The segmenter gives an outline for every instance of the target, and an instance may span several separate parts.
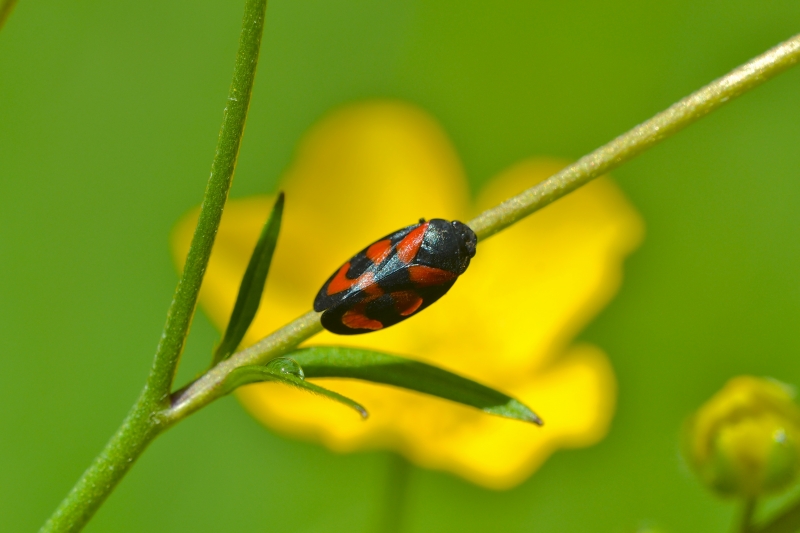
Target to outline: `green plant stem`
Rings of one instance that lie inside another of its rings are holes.
[[[234,117],[234,110],[246,114],[250,90],[236,85],[247,79],[252,84],[258,48],[247,58],[242,55],[244,45],[258,42],[245,35],[248,31],[259,34],[263,25],[264,0],[247,0],[246,14],[261,13],[261,19],[245,17],[234,81],[203,208],[183,276],[176,294],[176,302],[171,309],[167,328],[144,392],[121,428],[45,526],[43,532],[78,531],[102,502],[132,463],[156,435],[224,394],[223,382],[229,373],[240,366],[264,363],[287,352],[322,329],[318,313],[311,311],[250,347],[236,353],[172,396],[172,406],[159,411],[165,390],[170,386],[195,306],[197,294],[216,230],[220,215],[235,164],[241,133],[231,135],[226,124],[244,126],[244,115]],[[708,113],[797,63],[800,58],[800,34],[750,61],[536,186],[485,212],[468,223],[481,238],[485,239],[630,159]],[[249,76],[238,73],[240,66],[251,69]],[[92,486],[92,479],[109,484]],[[219,186],[218,178],[226,183],[225,187]],[[223,174],[224,170],[231,172],[226,179]],[[122,472],[108,474],[103,471]]]
[[[592,180],[608,172],[725,104],[796,64],[800,58],[800,35],[796,35],[676,103],[667,109],[584,157],[546,180],[497,206],[482,213],[468,223],[480,240],[496,233]]]
[[[230,373],[236,368],[253,364],[261,364],[287,353],[303,341],[323,330],[320,320],[321,313],[310,311],[289,324],[274,332],[257,343],[232,355],[229,359],[222,361],[188,386],[173,395],[172,408],[163,413],[170,424],[178,421],[225,394],[224,381]]]
[[[755,498],[747,498],[742,504],[741,512],[737,529],[735,531],[738,533],[752,533],[753,519],[757,502]]]
[[[95,459],[53,514],[39,532],[79,532],[89,520],[140,455],[161,429],[150,416],[157,407],[149,403],[146,395],[142,394],[120,427],[107,444],[103,450]]]
[[[154,393],[166,400],[171,389],[175,373],[194,314],[198,296],[234,173],[249,106],[259,53],[267,0],[247,0],[233,75],[214,158],[198,221],[189,250],[182,277],[178,284],[159,345],[148,382]]]
[[[399,454],[391,453],[388,462],[383,505],[379,519],[377,533],[400,533],[404,527],[404,517],[407,500],[409,480],[412,469],[411,464]]]
[[[6,21],[15,7],[17,0],[0,0],[0,29],[2,29]]]
[[[170,406],[170,395],[175,373],[196,308],[198,295],[233,177],[244,130],[258,59],[266,9],[266,0],[247,0],[231,86],[215,153],[198,221],[182,276],[179,280],[152,366],[143,391],[122,425],[100,454],[85,472],[40,531],[45,532],[72,532],[81,530],[152,439],[169,426],[169,421],[161,413]]]

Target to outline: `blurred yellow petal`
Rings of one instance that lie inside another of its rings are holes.
[[[368,449],[393,449],[401,452],[411,461],[423,467],[454,472],[471,481],[490,488],[501,489],[509,488],[523,481],[555,450],[562,447],[578,447],[593,444],[605,435],[614,408],[616,384],[613,372],[605,355],[596,348],[587,344],[572,348],[558,365],[513,388],[496,383],[494,385],[534,407],[547,423],[542,427],[487,415],[479,411],[453,403],[390,387],[349,380],[334,379],[316,380],[319,384],[365,403],[370,412],[370,418],[365,422],[338,405],[319,397],[275,384],[250,386],[240,389],[239,398],[261,422],[292,436],[320,441],[333,450],[344,452]]]
[[[564,351],[572,340],[611,299],[621,283],[623,259],[641,242],[643,227],[640,218],[615,184],[605,177],[590,183],[483,243],[470,272],[457,294],[473,301],[461,304],[475,310],[477,321],[487,325],[487,342],[503,356],[503,364],[498,366],[498,379],[509,379],[544,366]],[[553,175],[568,163],[552,159],[532,159],[516,165],[491,181],[478,198],[477,211],[487,209]],[[489,297],[492,301],[490,306],[480,304]]]
[[[604,436],[613,412],[617,386],[609,362],[599,349],[585,345],[569,348],[572,338],[610,299],[620,284],[623,259],[641,239],[643,223],[613,183],[602,178],[480,245],[471,266],[445,298],[418,316],[380,332],[344,338],[324,332],[308,344],[341,344],[376,349],[414,357],[457,372],[514,395],[531,406],[546,420],[544,429],[501,419],[449,402],[405,391],[355,381],[326,380],[326,385],[363,403],[373,416],[365,423],[342,407],[273,383],[249,386],[238,393],[243,403],[260,421],[287,434],[321,441],[335,451],[378,448],[395,449],[419,465],[450,471],[487,487],[506,488],[521,482],[557,448],[589,445]],[[435,121],[416,108],[399,102],[375,102],[347,107],[322,120],[306,137],[280,188],[288,193],[284,221],[262,307],[245,340],[252,343],[309,309],[319,285],[347,258],[377,238],[422,217],[466,220],[472,214],[519,192],[557,171],[564,163],[552,160],[528,160],[503,173],[486,187],[474,208],[467,203],[466,182],[453,148]],[[215,324],[225,326],[242,273],[272,201],[264,197],[229,202],[201,294],[201,303]],[[173,241],[176,258],[185,257],[197,213],[188,216],[177,226]]]

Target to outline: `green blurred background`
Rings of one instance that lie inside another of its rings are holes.
[[[178,217],[200,201],[210,165],[232,69],[243,3],[202,0],[154,2],[21,0],[0,36],[0,349],[0,531],[33,531],[42,523],[118,425],[143,384],[176,280],[167,245],[168,233]],[[752,372],[800,385],[800,279],[800,69],[796,67],[613,173],[647,222],[647,241],[627,262],[625,283],[618,297],[581,336],[609,352],[620,381],[619,406],[609,437],[591,449],[558,452],[527,482],[508,492],[489,492],[443,473],[413,470],[407,511],[409,532],[627,532],[649,523],[669,532],[727,531],[735,508],[707,494],[679,460],[677,438],[683,419],[733,375]],[[263,52],[232,197],[272,191],[302,133],[331,107],[367,97],[397,97],[419,104],[440,120],[461,154],[474,189],[506,166],[532,154],[577,158],[728,70],[800,30],[800,4],[796,0],[742,1],[518,1],[276,0],[270,3]],[[259,426],[229,397],[175,427],[152,445],[86,530],[93,532],[238,531],[334,532],[373,531],[389,457],[386,453],[333,454],[316,445],[284,439]],[[185,378],[203,366],[218,335],[202,315],[195,322],[181,374]]]

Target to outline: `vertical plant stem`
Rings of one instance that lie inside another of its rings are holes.
[[[405,458],[398,454],[391,453],[387,467],[387,475],[382,509],[376,533],[399,533],[403,531],[409,484],[409,480],[412,467]]]
[[[2,29],[6,21],[15,7],[17,0],[0,0],[0,29]]]
[[[735,531],[738,533],[751,533],[753,530],[753,519],[757,502],[755,498],[747,498],[742,504],[741,512],[737,529]]]
[[[267,0],[247,0],[233,76],[214,158],[198,221],[181,278],[168,313],[167,320],[148,381],[151,392],[166,401],[169,395],[175,373],[194,314],[198,296],[234,173],[248,110],[257,65]]]
[[[231,85],[216,150],[199,217],[186,263],[167,314],[167,319],[145,387],[125,421],[100,454],[85,472],[40,531],[44,532],[78,532],[86,524],[150,442],[169,425],[162,413],[170,406],[170,392],[175,374],[196,307],[198,296],[234,173],[245,125],[258,59],[266,9],[266,0],[246,0],[243,22]]]

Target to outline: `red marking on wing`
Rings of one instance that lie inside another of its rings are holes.
[[[353,280],[346,277],[346,274],[350,267],[350,262],[346,262],[339,270],[329,284],[326,291],[328,295],[332,295],[341,292],[350,288],[355,284],[357,280]]]
[[[359,329],[378,330],[383,328],[383,324],[379,321],[371,319],[364,314],[362,310],[358,309],[358,308],[363,306],[357,306],[356,308],[346,311],[343,315],[341,321],[347,327],[353,329]]]
[[[369,259],[375,264],[377,265],[384,261],[389,255],[391,251],[391,240],[387,239],[384,239],[373,244],[367,249],[366,254]]]
[[[449,271],[422,265],[410,265],[408,269],[410,280],[418,287],[425,287],[437,285],[447,282],[457,277],[457,274]]]
[[[399,291],[391,294],[396,309],[401,316],[408,316],[414,313],[423,303],[423,299],[413,291]]]
[[[420,225],[403,238],[397,245],[397,254],[401,261],[405,263],[409,263],[413,260],[417,253],[423,240],[425,232],[429,224],[427,222]]]

